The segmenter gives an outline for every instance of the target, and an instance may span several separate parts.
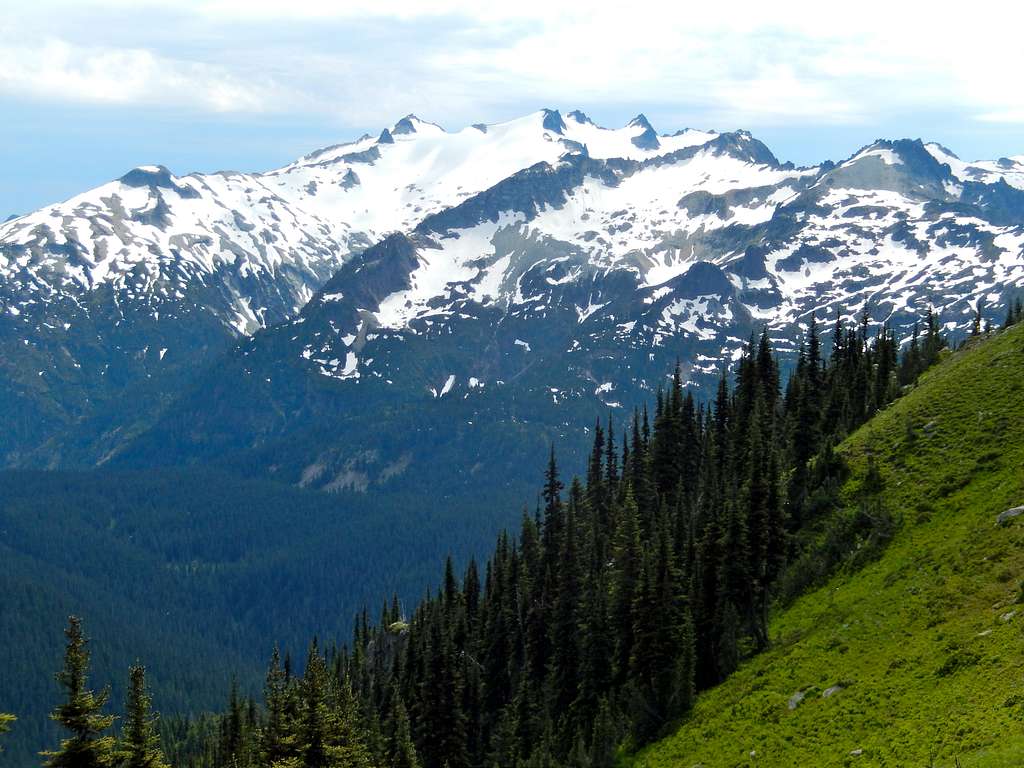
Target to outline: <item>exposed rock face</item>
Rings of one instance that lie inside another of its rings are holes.
[[[1018,506],[1005,510],[999,514],[996,519],[997,524],[1002,525],[1006,524],[1011,520],[1024,514],[1024,506]]]

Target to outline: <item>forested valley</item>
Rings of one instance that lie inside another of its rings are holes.
[[[866,320],[851,328],[837,320],[826,355],[818,324],[812,318],[793,370],[785,382],[767,332],[751,338],[731,380],[723,374],[714,397],[703,403],[684,387],[679,368],[651,408],[638,409],[624,429],[610,420],[596,423],[585,477],[563,480],[552,449],[537,505],[524,509],[519,531],[502,533],[484,566],[471,559],[460,573],[449,556],[439,587],[412,607],[391,596],[372,617],[367,609],[355,618],[351,640],[313,639],[305,649],[275,646],[260,701],[232,684],[222,713],[193,717],[155,717],[141,663],[129,670],[124,716],[116,727],[105,690],[88,687],[89,648],[79,618],[69,620],[64,670],[57,676],[67,696],[52,715],[71,734],[41,758],[49,766],[174,766],[193,768],[268,766],[379,766],[439,768],[482,766],[612,766],[621,748],[633,749],[661,736],[691,708],[698,693],[726,679],[744,659],[769,646],[768,612],[823,581],[840,563],[875,557],[897,526],[882,501],[885,491],[879,473],[869,471],[859,491],[859,507],[853,515],[830,517],[847,470],[834,448],[844,437],[884,408],[941,357],[947,342],[931,312],[902,355],[888,327],[871,334]],[[1007,317],[1006,326],[1022,320],[1019,306]],[[19,726],[10,716],[2,716],[0,730]]]

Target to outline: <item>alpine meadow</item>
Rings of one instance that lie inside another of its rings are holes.
[[[987,1],[934,12],[870,0],[852,9],[795,1],[715,7],[443,2],[17,0],[0,34],[0,209],[0,314],[0,767],[80,768],[1009,768],[1024,765],[1024,105],[1017,82],[1024,56],[1015,39],[1024,11]]]

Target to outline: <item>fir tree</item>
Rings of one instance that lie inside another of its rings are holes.
[[[388,761],[389,768],[420,768],[420,764],[412,738],[408,714],[404,704],[397,691],[395,691],[392,699],[393,703],[392,717],[394,724],[394,733]]]
[[[129,688],[125,708],[125,721],[118,763],[120,768],[168,768],[160,747],[156,716],[151,714],[151,698],[146,688],[145,669],[142,665],[133,665],[129,671]]]
[[[919,323],[915,320],[910,344],[902,359],[899,369],[899,380],[901,384],[906,385],[914,382],[919,374],[920,366],[920,328]]]
[[[641,549],[638,519],[639,511],[631,492],[627,489],[625,501],[620,511],[614,549],[614,563],[611,604],[611,616],[612,634],[616,639],[615,655],[611,665],[617,682],[621,684],[627,679],[633,650],[633,612],[641,574]]]
[[[71,736],[62,742],[59,750],[43,753],[47,758],[45,765],[51,768],[105,768],[112,765],[115,759],[115,742],[112,736],[103,734],[113,725],[114,717],[101,713],[109,697],[109,689],[96,693],[87,688],[87,678],[90,654],[87,648],[88,641],[83,635],[80,620],[72,615],[65,631],[67,640],[63,670],[55,676],[66,692],[66,701],[57,707],[51,715],[52,719],[71,732]]]
[[[616,761],[615,755],[620,733],[616,725],[617,721],[613,715],[607,699],[602,699],[599,704],[596,716],[593,721],[590,750],[591,765],[595,768],[613,768]]]
[[[10,728],[10,724],[14,722],[17,718],[10,714],[4,713],[0,713],[0,736],[8,732]],[[0,755],[3,751],[2,745],[0,745]]]
[[[302,681],[302,705],[299,732],[299,751],[301,758],[287,761],[288,766],[294,764],[309,768],[346,768],[358,766],[369,767],[371,763],[368,750],[358,737],[357,730],[355,702],[350,688],[344,684],[339,695],[331,691],[332,686],[323,657],[314,641],[310,648],[305,672]]]
[[[253,734],[248,726],[248,719],[245,705],[239,693],[237,680],[233,679],[231,685],[229,696],[228,710],[220,724],[220,730],[219,761],[222,765],[243,768],[251,764],[250,739]]]
[[[923,343],[921,364],[923,368],[927,368],[933,365],[937,362],[939,353],[946,345],[946,340],[939,327],[938,319],[933,309],[930,306],[926,316],[926,323],[925,338]]]
[[[264,702],[266,718],[260,737],[260,753],[263,764],[271,766],[295,755],[294,714],[294,705],[291,687],[285,673],[281,667],[279,649],[275,644],[264,688]]]
[[[554,602],[551,633],[552,647],[551,681],[553,687],[552,702],[553,712],[569,714],[578,692],[579,632],[580,617],[578,611],[584,573],[579,551],[579,522],[588,515],[583,489],[578,479],[574,479],[570,488],[565,523],[558,560],[560,564]],[[560,728],[560,734],[566,736],[575,731],[574,727]]]

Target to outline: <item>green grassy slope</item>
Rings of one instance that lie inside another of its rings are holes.
[[[777,615],[771,625],[772,649],[747,663],[724,684],[701,695],[696,708],[674,734],[628,760],[634,768],[669,766],[954,766],[1023,766],[1024,754],[1024,515],[997,527],[996,515],[1024,502],[1024,324],[956,353],[923,377],[918,387],[849,438],[841,448],[853,472],[843,491],[844,502],[853,505],[872,453],[886,482],[883,494],[887,508],[902,520],[900,529],[881,557],[856,572],[842,572]],[[803,701],[791,709],[790,699],[803,691]],[[843,689],[823,696],[834,685]]]

